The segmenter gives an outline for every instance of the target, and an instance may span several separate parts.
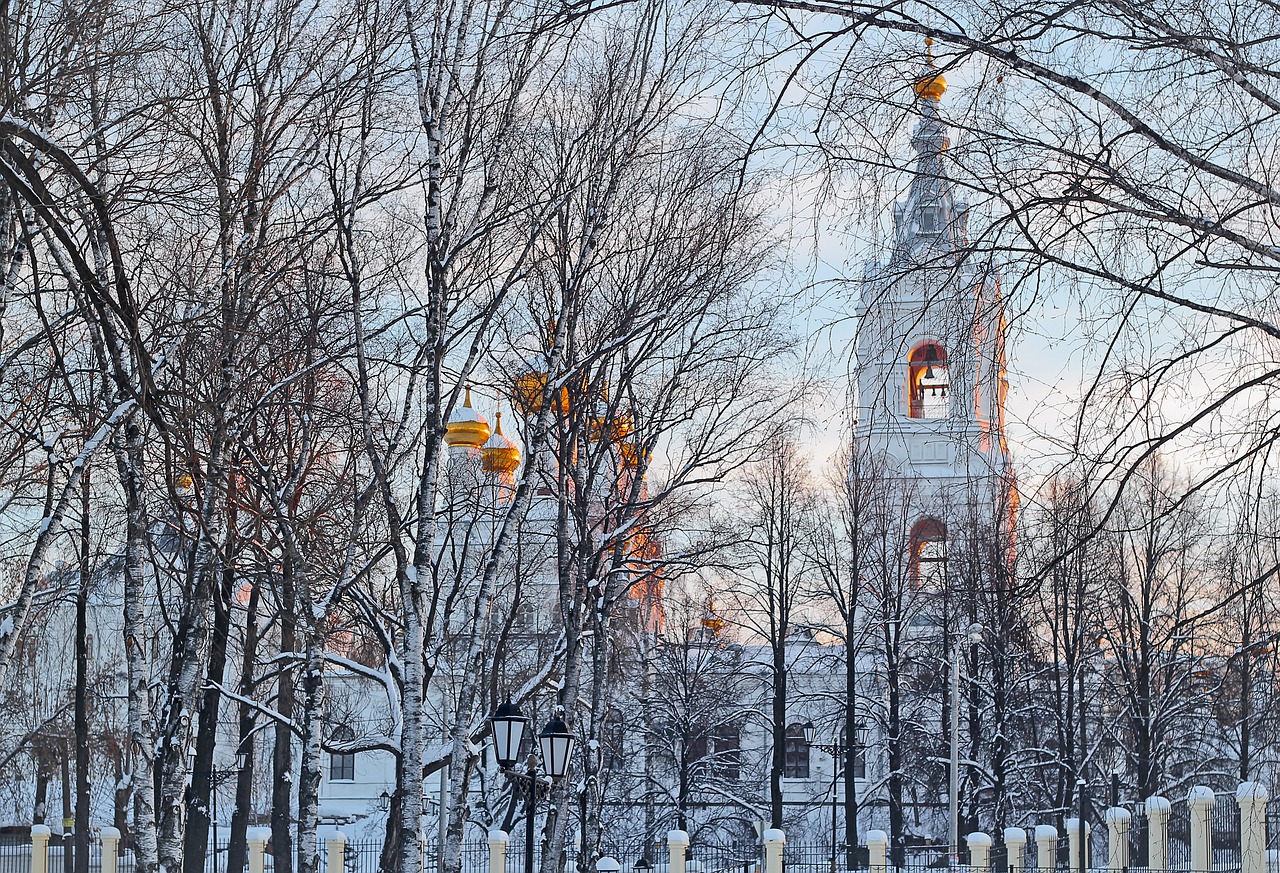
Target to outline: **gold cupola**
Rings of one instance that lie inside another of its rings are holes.
[[[938,101],[947,89],[947,83],[945,77],[937,70],[933,55],[932,47],[934,43],[933,37],[927,37],[925,41],[926,51],[926,59],[922,73],[915,80],[912,87],[919,99]]]
[[[725,625],[725,620],[717,613],[714,600],[709,598],[706,603],[704,614],[700,622],[701,627],[708,631],[715,636],[719,636]]]
[[[444,439],[447,445],[452,448],[456,447],[480,449],[491,436],[491,429],[486,419],[473,409],[469,384],[466,389],[463,405],[455,409],[448,422]]]
[[[521,453],[516,444],[502,433],[502,412],[496,414],[496,423],[492,434],[483,446],[482,468],[485,472],[508,475],[516,473],[521,461]]]

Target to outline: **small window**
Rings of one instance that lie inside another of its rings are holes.
[[[806,779],[810,777],[810,747],[806,739],[803,726],[794,723],[786,727],[783,776],[787,778]]]
[[[330,761],[329,776],[331,781],[355,781],[355,774],[356,752],[330,752]],[[331,733],[330,743],[337,745],[354,742],[355,738],[353,731],[347,726],[339,726]]]
[[[926,206],[920,208],[918,212],[918,216],[919,232],[926,234],[935,234],[939,232],[939,209],[935,206]]]
[[[911,351],[908,364],[908,414],[910,418],[933,419],[947,417],[950,409],[949,395],[950,391],[949,370],[946,352],[939,344],[930,342],[924,344]]]

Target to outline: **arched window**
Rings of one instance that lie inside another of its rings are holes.
[[[929,342],[916,347],[909,356],[908,377],[908,414],[910,418],[931,419],[946,417],[949,412],[949,402],[950,383],[946,351],[937,343]]]
[[[730,780],[736,780],[740,779],[741,764],[740,731],[735,725],[725,724],[717,727],[712,737],[714,748],[713,771],[714,775]]]
[[[945,587],[947,568],[947,533],[945,524],[936,518],[923,518],[914,525],[911,532],[910,551],[910,568],[911,578],[916,587],[928,591],[940,591]]]
[[[602,727],[602,768],[607,771],[612,770],[624,760],[622,756],[625,739],[622,713],[617,708],[609,710],[605,723]]]
[[[800,778],[807,779],[810,775],[810,747],[805,736],[804,728],[801,724],[793,723],[786,727],[784,755],[784,768],[783,777],[788,778]]]
[[[356,752],[330,752],[330,761],[329,776],[331,781],[355,781],[355,770]],[[353,731],[345,725],[340,725],[331,732],[330,743],[340,745],[353,742],[355,738]]]

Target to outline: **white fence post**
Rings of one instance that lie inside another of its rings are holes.
[[[786,841],[785,833],[781,829],[771,828],[764,831],[762,835],[765,853],[765,873],[783,873],[783,851]]]
[[[974,873],[987,873],[990,866],[990,854],[993,843],[992,839],[988,834],[981,832],[973,832],[967,835],[966,839],[970,857],[970,870]]]
[[[1027,834],[1024,828],[1006,828],[1003,833],[1003,838],[1007,853],[1007,866],[1010,873],[1022,873],[1025,863],[1025,848],[1027,841]]]
[[[31,873],[47,873],[48,863],[48,847],[51,831],[47,825],[36,824],[31,827],[31,843],[32,847],[31,864]]]
[[[1266,808],[1269,797],[1268,789],[1263,785],[1255,782],[1241,782],[1238,788],[1236,797],[1240,812],[1241,858],[1241,873],[1267,873],[1267,857]]]
[[[1058,835],[1057,829],[1051,825],[1037,825],[1035,829],[1035,838],[1037,849],[1037,869],[1041,871],[1053,871],[1057,865],[1056,858]]]
[[[867,832],[867,840],[869,859],[869,873],[886,873],[887,863],[888,835],[882,830],[874,829]]]
[[[501,829],[494,829],[489,832],[487,836],[489,855],[488,853],[489,873],[504,873],[509,842],[509,834]]]
[[[345,851],[347,839],[344,833],[337,831],[326,838],[325,842],[326,852],[326,873],[345,873]]]
[[[1171,812],[1171,804],[1168,799],[1154,794],[1146,799],[1145,806],[1148,830],[1148,870],[1152,873],[1164,873],[1169,869],[1168,856],[1168,824]]]
[[[1086,822],[1083,828],[1083,834],[1079,818],[1070,818],[1065,821],[1069,845],[1069,869],[1074,870],[1081,870],[1081,852],[1083,848],[1084,858],[1083,865],[1086,870],[1090,865],[1091,859],[1089,855],[1089,839],[1091,828]]]
[[[117,828],[110,826],[103,826],[100,832],[100,837],[102,846],[101,873],[116,873],[117,869],[119,844],[121,837],[121,833]]]
[[[1127,870],[1130,866],[1129,838],[1132,816],[1128,810],[1121,807],[1111,807],[1106,812],[1106,818],[1108,833],[1108,868],[1115,871]]]
[[[249,873],[264,873],[265,867],[265,852],[267,843],[270,837],[270,830],[265,828],[251,828],[247,835],[248,863]]]
[[[669,873],[686,873],[686,854],[690,841],[689,834],[682,830],[671,830],[668,834],[669,864]]]
[[[1190,831],[1191,871],[1212,871],[1212,815],[1216,800],[1212,789],[1204,786],[1193,786],[1188,793],[1188,807],[1190,822]]]

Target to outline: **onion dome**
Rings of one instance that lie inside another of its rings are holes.
[[[547,378],[547,373],[532,371],[517,376],[513,388],[511,399],[514,406],[517,410],[528,415],[536,415],[541,412],[542,401]]]
[[[490,437],[491,429],[486,419],[472,408],[470,386],[467,386],[463,405],[455,410],[448,423],[444,440],[451,447],[481,448]]]
[[[926,51],[926,59],[922,73],[918,76],[912,86],[919,99],[936,101],[940,99],[947,89],[947,83],[943,75],[937,71],[933,56],[932,48],[934,41],[931,36],[925,39]]]
[[[714,635],[719,635],[725,625],[725,621],[716,611],[714,600],[708,599],[704,613],[700,623],[702,627]]]
[[[482,467],[485,472],[490,473],[512,474],[518,469],[521,461],[521,453],[515,444],[502,433],[502,413],[498,411],[494,431],[483,447]]]

